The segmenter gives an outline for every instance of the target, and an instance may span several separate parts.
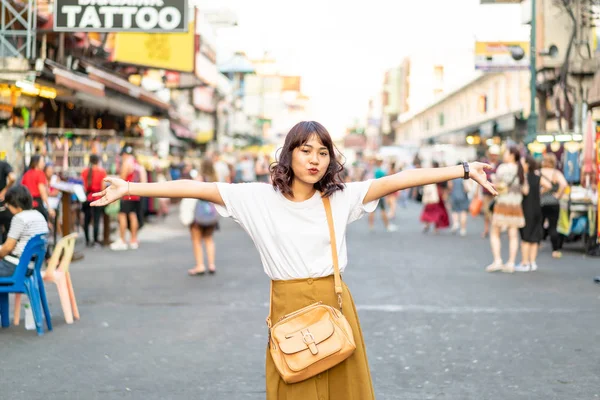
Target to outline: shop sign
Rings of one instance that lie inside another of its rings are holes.
[[[502,71],[525,70],[529,69],[529,42],[475,42],[475,69],[485,71],[493,71],[498,72]]]
[[[77,32],[122,32],[126,31],[133,32],[187,32],[189,28],[187,13],[188,9],[187,0],[55,0],[54,8],[55,10],[54,31]]]

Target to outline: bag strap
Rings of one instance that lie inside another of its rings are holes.
[[[341,282],[337,249],[336,239],[330,200],[328,197],[322,197],[322,201],[325,209],[329,231],[333,263],[334,275],[334,288],[337,298],[340,311],[342,313],[342,296],[343,288]],[[270,286],[269,311],[266,321],[268,328],[271,328],[272,324],[271,318],[272,310],[272,302],[273,282],[271,279]]]

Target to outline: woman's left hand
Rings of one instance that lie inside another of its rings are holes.
[[[488,181],[487,177],[486,170],[491,170],[492,166],[488,164],[478,162],[474,162],[469,164],[469,168],[470,172],[469,174],[471,179],[489,191],[492,195],[497,195],[498,193],[492,183]]]

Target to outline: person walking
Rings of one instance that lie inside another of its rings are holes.
[[[547,233],[550,237],[552,246],[552,258],[562,258],[562,250],[563,239],[557,229],[560,207],[559,201],[568,185],[563,173],[557,169],[557,159],[555,155],[551,153],[543,155],[541,173],[541,180],[549,184],[550,188],[543,188],[541,194],[541,205],[543,220],[548,220],[548,229]]]
[[[525,179],[523,167],[520,160],[521,156],[517,148],[511,146],[504,154],[503,163],[498,168],[493,178],[499,193],[493,205],[490,238],[491,251],[494,258],[493,263],[486,267],[486,272],[493,272],[500,271],[510,273],[515,272],[515,262],[519,245],[519,229],[525,226],[522,204],[523,196],[529,194],[529,185]],[[508,231],[509,241],[509,257],[507,263],[503,263],[501,255],[501,240],[500,236],[503,231]]]
[[[522,164],[529,188],[529,192],[523,196],[522,207],[525,220],[525,226],[520,229],[521,243],[521,263],[515,267],[515,271],[522,272],[537,271],[537,256],[540,242],[543,237],[543,221],[542,210],[540,202],[540,187],[549,188],[549,184],[541,179],[537,162],[531,155],[527,155]]]
[[[334,264],[343,273],[348,263],[346,232],[348,224],[375,210],[380,199],[401,189],[463,177],[473,179],[494,193],[494,189],[485,176],[486,164],[474,163],[444,168],[415,170],[365,181],[344,184],[339,177],[342,167],[336,159],[332,139],[325,127],[315,121],[304,121],[295,125],[287,134],[279,159],[272,169],[272,186],[263,183],[237,184],[185,181],[158,183],[132,183],[116,178],[106,178],[111,183],[108,188],[96,195],[100,198],[91,205],[106,205],[120,198],[130,195],[157,197],[197,198],[215,203],[220,214],[225,217],[232,217],[251,237],[260,255],[264,270],[271,280],[271,303],[269,320],[275,321],[308,305],[317,302],[336,310],[341,309],[357,347],[350,356],[318,374],[296,383],[286,383],[280,375],[270,354],[269,347],[280,346],[280,340],[270,336],[266,359],[266,400],[342,400],[351,399],[370,400],[375,399],[363,337],[354,303],[346,284],[340,281],[334,290]],[[304,332],[304,342],[294,335],[292,349],[303,343],[309,345],[312,352],[320,350],[312,332]]]
[[[216,273],[215,260],[216,254],[213,236],[214,231],[218,228],[218,215],[215,206],[211,203],[204,200],[198,200],[196,204],[195,215],[195,220],[190,226],[190,230],[194,254],[197,266],[187,271],[190,276],[204,275],[206,270],[202,245],[204,245],[206,252],[208,264],[208,271],[212,274]],[[213,162],[208,158],[204,158],[201,164],[198,180],[201,182],[218,182],[217,176]]]
[[[89,203],[93,201],[92,194],[100,191],[105,188],[105,184],[104,179],[107,175],[106,171],[99,165],[100,160],[97,154],[90,155],[88,168],[83,170],[81,176],[86,192],[86,200],[82,206],[84,214],[84,222],[83,227],[87,247],[101,246],[102,244],[99,238],[99,234],[100,220],[104,213],[104,207],[91,207]],[[93,220],[93,239],[90,237],[89,228]]]

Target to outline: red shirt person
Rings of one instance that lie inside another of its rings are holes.
[[[83,227],[86,240],[86,245],[90,247],[94,246],[101,245],[99,238],[99,229],[101,217],[104,213],[103,207],[91,207],[90,204],[94,199],[92,195],[105,189],[106,185],[104,181],[107,175],[106,171],[99,165],[99,156],[93,153],[90,157],[90,162],[89,167],[82,171],[81,177],[87,194],[87,200],[83,205],[84,219],[84,223]],[[89,228],[93,219],[93,238],[90,237]]]
[[[37,210],[48,220],[48,216],[54,218],[55,214],[54,210],[49,206],[48,199],[48,181],[44,172],[45,162],[41,155],[37,154],[31,157],[29,168],[22,177],[21,184],[28,189],[33,199],[33,208]]]

